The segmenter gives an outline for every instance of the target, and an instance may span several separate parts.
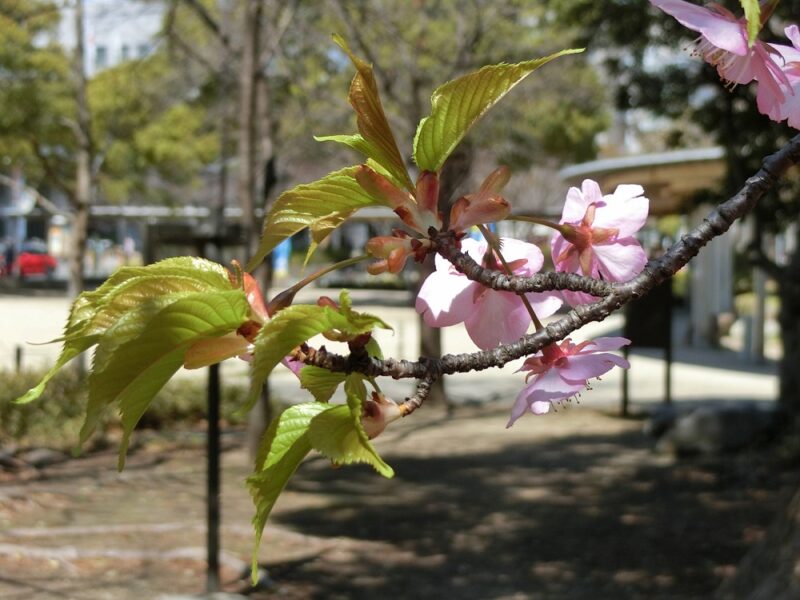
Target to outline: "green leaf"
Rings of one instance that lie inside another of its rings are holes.
[[[311,420],[325,410],[330,409],[330,405],[319,403],[305,403],[289,407],[273,420],[263,438],[257,455],[255,472],[246,480],[256,508],[256,514],[253,519],[256,537],[252,559],[252,572],[255,582],[257,575],[257,565],[258,552],[264,528],[270,513],[278,497],[301,462],[311,449],[311,444],[308,438],[307,431]]]
[[[748,45],[752,46],[755,42],[762,26],[761,21],[761,8],[758,0],[740,0],[741,5],[742,5],[747,23],[748,41]]]
[[[560,56],[582,52],[581,48],[559,52],[543,58],[519,63],[490,65],[446,83],[435,90],[431,98],[432,109],[431,114],[420,122],[414,140],[414,159],[421,170],[438,172],[448,157],[473,125],[496,103],[529,74],[541,66]]]
[[[313,241],[317,244],[357,210],[369,206],[382,205],[380,201],[367,194],[355,179],[354,174],[358,167],[353,166],[331,173],[316,182],[300,185],[281,194],[266,217],[259,248],[246,267],[250,272],[283,240],[306,228],[310,228]]]
[[[344,289],[340,295],[340,306],[338,310],[328,306],[308,305],[293,305],[282,310],[262,326],[254,342],[250,392],[244,410],[251,409],[259,395],[265,381],[275,366],[297,346],[316,335],[336,330],[344,335],[355,336],[370,332],[376,327],[391,329],[386,323],[376,316],[353,311],[348,293]]]
[[[346,378],[346,374],[342,372],[333,372],[323,368],[312,366],[305,366],[300,370],[299,375],[301,386],[312,394],[317,402],[327,403],[333,395],[340,384],[344,382]]]
[[[97,343],[101,335],[117,323],[124,314],[151,300],[185,292],[224,290],[232,289],[226,269],[217,263],[193,257],[178,257],[161,261],[152,265],[141,267],[123,267],[110,276],[97,290],[81,293],[72,304],[63,337],[59,341],[63,341],[64,345],[57,361],[37,385],[16,401],[26,403],[38,398],[54,375],[71,360]]]
[[[363,377],[358,374],[350,374],[345,383],[345,391],[347,395],[347,405],[338,405],[316,416],[312,419],[308,430],[308,434],[312,447],[338,464],[365,463],[371,465],[378,473],[388,478],[395,476],[392,468],[383,461],[370,442],[361,422],[361,417],[366,396],[366,389],[363,382]]]
[[[183,364],[186,351],[194,341],[221,336],[237,329],[248,319],[249,306],[243,289],[221,292],[208,292],[189,294],[157,311],[145,322],[128,321],[127,340],[122,343],[111,342],[111,348],[104,351],[102,359],[95,361],[95,368],[89,378],[89,409],[82,439],[91,431],[90,415],[97,413],[99,407],[118,401],[123,428],[123,438],[120,445],[119,468],[123,467],[130,434],[157,392]]]
[[[366,144],[359,144],[359,150],[380,164],[413,193],[414,187],[406,168],[382,105],[372,66],[353,54],[342,36],[334,35],[334,41],[346,52],[357,71],[351,83],[348,98],[357,115],[357,123],[360,134]]]

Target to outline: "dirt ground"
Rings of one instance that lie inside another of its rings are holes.
[[[321,599],[541,599],[708,598],[753,543],[757,542],[798,479],[767,450],[754,450],[724,457],[676,459],[654,453],[637,420],[622,420],[576,406],[542,418],[526,417],[506,431],[507,406],[490,405],[459,408],[453,413],[427,406],[375,440],[379,450],[397,473],[388,481],[363,466],[335,469],[318,456],[303,464],[275,509],[259,555],[267,573],[263,590],[250,593],[252,598]],[[36,471],[0,475],[0,599],[136,600],[204,590],[204,452],[202,432],[157,435],[139,432],[139,445],[122,474],[116,474],[114,449]],[[239,431],[225,435],[223,513],[223,578],[226,590],[244,592],[252,539],[250,501],[242,482],[249,469]]]

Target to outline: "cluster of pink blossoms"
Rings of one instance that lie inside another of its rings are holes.
[[[716,67],[721,78],[733,85],[758,82],[757,105],[760,112],[775,121],[787,121],[791,127],[800,129],[800,33],[796,24],[786,27],[785,34],[792,45],[768,44],[759,40],[749,43],[746,20],[735,15],[717,4],[703,7],[680,0],[650,0],[652,4],[672,16],[687,28],[700,33],[695,50],[707,62]],[[777,2],[773,0],[762,4],[762,24],[769,17]]]
[[[555,230],[551,243],[551,253],[556,271],[575,273],[607,281],[626,281],[641,271],[648,259],[634,234],[645,224],[650,204],[639,185],[619,185],[613,194],[603,195],[596,181],[584,180],[581,189],[569,188],[560,223],[542,222]],[[445,327],[463,322],[470,337],[481,349],[488,349],[518,340],[529,330],[532,320],[528,307],[540,318],[551,316],[565,301],[572,306],[595,301],[589,294],[566,291],[519,295],[490,289],[469,279],[445,259],[437,255],[435,272],[424,281],[415,306],[428,326]],[[529,371],[528,382],[518,397],[513,408],[509,426],[526,411],[535,414],[548,413],[551,404],[574,396],[588,385],[588,381],[603,374],[615,366],[628,367],[628,362],[610,352],[630,343],[623,338],[601,338],[574,345],[570,339],[549,345],[525,362],[521,370]],[[511,271],[516,276],[529,276],[540,271],[545,261],[541,250],[532,244],[508,238],[500,238],[500,253]],[[497,269],[502,261],[485,241],[464,239],[461,249],[482,266]]]

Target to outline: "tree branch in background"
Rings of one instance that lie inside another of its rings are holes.
[[[206,8],[199,0],[181,0],[185,5],[192,10],[195,14],[206,27],[210,31],[214,34],[225,48],[229,50],[231,45],[229,37],[216,20]]]

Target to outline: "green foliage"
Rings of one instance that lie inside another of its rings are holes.
[[[357,210],[369,206],[381,205],[380,201],[371,196],[359,185],[354,176],[357,167],[349,167],[332,173],[313,183],[303,184],[281,194],[265,219],[263,231],[258,250],[247,266],[248,271],[254,268],[283,240],[306,228],[310,228],[313,242],[309,250],[309,256],[318,244],[323,240],[337,227]]]
[[[86,423],[81,432],[81,441],[85,441],[104,407],[114,402],[118,403],[123,425],[123,437],[120,447],[119,468],[123,467],[130,434],[155,395],[183,364],[185,353],[193,342],[220,336],[237,329],[248,320],[249,305],[242,289],[222,292],[204,292],[188,294],[162,308],[147,320],[136,320],[131,324],[135,332],[122,343],[115,339],[109,351],[104,345],[104,339],[100,340],[98,353],[103,353],[104,361],[96,361],[89,379],[89,400]],[[118,333],[115,328],[108,332],[113,335]]]
[[[337,372],[333,372],[319,367],[311,366],[305,366],[300,370],[299,375],[301,386],[312,394],[317,402],[328,402],[335,392],[339,385],[343,383],[347,377],[345,373]]]
[[[87,381],[70,368],[55,374],[38,402],[20,405],[14,401],[40,380],[44,373],[38,370],[15,373],[0,370],[0,440],[24,447],[44,446],[62,450],[74,449],[78,441],[80,430],[85,420],[88,395]],[[157,429],[191,427],[206,417],[207,409],[207,386],[205,378],[181,378],[170,382],[158,393],[138,427]],[[222,411],[225,422],[237,424],[243,420],[237,415],[246,391],[242,385],[226,385],[223,389]],[[107,412],[98,419],[94,439],[101,441],[111,436],[116,437],[118,422]]]
[[[431,114],[420,122],[414,141],[414,159],[420,169],[430,171],[439,171],[447,158],[475,123],[498,101],[529,74],[548,62],[560,56],[582,52],[580,49],[562,51],[543,58],[511,65],[503,64],[486,66],[475,72],[462,76],[443,85],[435,90],[431,100],[432,108]]]
[[[394,476],[392,468],[384,462],[374,449],[363,427],[361,419],[367,392],[361,375],[355,373],[348,376],[345,382],[345,392],[347,396],[347,404],[335,406],[313,418],[309,427],[308,434],[312,447],[337,464],[367,463],[385,477],[390,478]]]
[[[256,401],[264,383],[274,367],[297,346],[319,334],[333,334],[339,339],[358,336],[372,331],[376,327],[391,328],[378,317],[353,311],[348,293],[344,289],[340,295],[340,308],[335,309],[328,306],[308,305],[294,305],[280,311],[260,329],[254,343],[254,358],[252,363],[251,386],[246,409],[250,409]]]
[[[344,136],[334,136],[322,139],[342,142],[360,151],[379,164],[407,189],[413,193],[414,188],[397,145],[394,135],[384,112],[372,67],[356,56],[352,52],[342,37],[335,35],[333,40],[345,51],[358,71],[352,81],[348,98],[357,115],[357,122],[361,140],[351,136],[343,139]]]
[[[393,477],[394,473],[391,467],[382,460],[370,442],[361,422],[367,392],[360,374],[352,374],[346,377],[345,386],[347,405],[333,405],[322,402],[297,404],[287,409],[273,421],[262,439],[256,460],[255,471],[247,481],[256,509],[256,514],[253,520],[256,538],[252,561],[253,578],[257,576],[257,559],[259,546],[268,517],[278,497],[301,462],[312,448],[339,464],[367,463],[385,477]]]
[[[256,537],[252,561],[252,570],[255,583],[257,575],[257,560],[259,546],[268,517],[277,499],[291,476],[311,449],[308,433],[309,426],[313,418],[331,407],[321,403],[305,403],[290,407],[274,419],[263,438],[257,456],[254,474],[246,479],[257,510],[253,520]]]
[[[155,309],[178,298],[175,293],[187,292],[230,290],[232,286],[229,282],[225,268],[213,262],[191,257],[180,257],[165,260],[145,267],[125,267],[117,271],[96,290],[82,293],[72,304],[62,340],[64,344],[62,351],[54,366],[44,376],[39,383],[20,398],[19,403],[27,403],[38,398],[51,378],[71,360],[97,343],[113,325],[118,331],[130,321],[141,322]],[[110,340],[119,340],[119,336],[110,336]],[[147,303],[157,299],[156,305]],[[132,315],[122,319],[129,311]]]

